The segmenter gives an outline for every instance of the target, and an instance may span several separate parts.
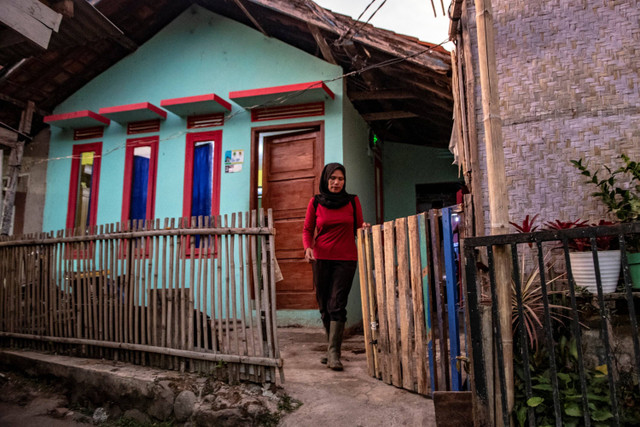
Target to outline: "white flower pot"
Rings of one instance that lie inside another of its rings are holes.
[[[576,285],[585,288],[594,295],[597,295],[597,288],[593,257],[591,250],[586,252],[570,252],[571,269]],[[617,250],[609,250],[607,251],[598,251],[598,258],[600,270],[602,289],[603,293],[610,293],[615,291],[617,285],[620,272],[621,262],[621,253]]]

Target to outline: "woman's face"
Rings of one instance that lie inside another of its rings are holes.
[[[329,191],[333,193],[340,193],[344,186],[345,178],[344,174],[341,170],[337,169],[330,175],[328,182]]]

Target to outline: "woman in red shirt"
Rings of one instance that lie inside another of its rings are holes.
[[[345,189],[346,173],[344,166],[338,163],[330,163],[325,166],[321,176],[319,188],[321,192],[310,200],[306,214],[303,232],[304,255],[306,261],[312,263],[314,284],[320,315],[328,337],[328,346],[327,357],[320,360],[335,371],[344,369],[339,358],[346,317],[346,306],[357,265],[357,251],[355,241],[355,233],[359,224],[366,228],[370,225],[364,222],[360,203],[358,197],[347,193]]]

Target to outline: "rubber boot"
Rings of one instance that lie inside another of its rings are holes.
[[[341,352],[341,346],[345,322],[331,321],[330,326],[328,353],[328,360],[327,367],[336,371],[343,371],[343,366],[340,360]]]
[[[323,319],[323,322],[325,329],[326,334],[325,335],[327,341],[327,345],[328,345],[329,339],[330,326],[329,322],[327,322],[325,323]],[[322,364],[327,364],[328,358],[328,351],[325,355],[320,358],[321,365]]]

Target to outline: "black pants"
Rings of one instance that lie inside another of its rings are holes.
[[[316,290],[316,296],[322,321],[325,328],[328,332],[330,321],[346,321],[346,308],[348,297],[350,291],[357,266],[357,261],[322,260],[318,259],[313,262],[313,272],[314,286]]]

